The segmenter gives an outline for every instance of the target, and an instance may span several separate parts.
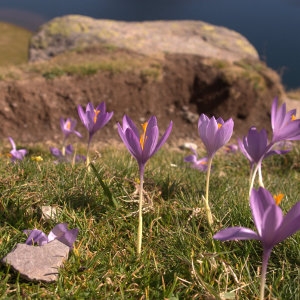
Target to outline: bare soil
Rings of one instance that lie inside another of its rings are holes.
[[[158,62],[158,74],[152,74],[153,69],[125,70],[101,70],[93,75],[78,75],[55,77],[51,79],[42,76],[28,77],[25,72],[22,79],[0,82],[0,118],[1,122],[0,133],[1,140],[7,140],[7,136],[12,136],[18,144],[33,143],[50,141],[57,144],[62,138],[59,122],[60,118],[72,117],[78,120],[78,129],[87,140],[86,129],[80,123],[77,112],[77,105],[85,106],[89,101],[96,105],[103,101],[107,103],[107,110],[115,112],[113,118],[100,132],[95,135],[95,142],[105,143],[120,140],[117,131],[117,122],[121,122],[123,115],[127,114],[138,124],[143,122],[152,115],[156,114],[161,132],[165,130],[171,120],[175,123],[169,140],[173,143],[198,139],[197,124],[198,118],[201,113],[226,119],[232,117],[235,122],[235,137],[246,134],[250,126],[265,127],[270,130],[270,109],[274,96],[282,96],[282,88],[278,75],[268,68],[260,70],[258,75],[260,87],[254,86],[252,76],[242,77],[240,69],[234,66],[238,70],[236,74],[232,71],[228,77],[227,73],[228,69],[213,67],[210,61],[199,56],[166,54],[164,60]],[[103,61],[122,56],[128,56],[128,52],[120,51],[114,51],[113,55],[101,52]],[[141,60],[148,59],[138,54],[130,53],[131,57]]]

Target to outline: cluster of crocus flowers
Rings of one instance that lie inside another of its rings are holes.
[[[213,238],[221,241],[238,240],[248,240],[253,239],[261,241],[263,248],[263,256],[261,276],[260,299],[264,299],[265,281],[268,261],[273,247],[300,230],[300,202],[296,203],[285,216],[279,206],[280,202],[284,196],[281,194],[273,197],[269,191],[261,187],[258,190],[252,189],[250,197],[250,205],[253,219],[257,232],[256,232],[251,229],[243,227],[230,227],[222,230],[215,234]]]
[[[18,161],[19,160],[23,160],[23,159],[27,153],[27,150],[25,149],[21,149],[17,150],[16,147],[14,140],[10,137],[8,138],[11,144],[12,148],[12,150],[10,152],[11,161],[14,162]]]
[[[198,132],[201,139],[206,149],[207,153],[207,166],[206,189],[206,193],[204,198],[208,221],[211,226],[213,223],[213,219],[211,211],[209,204],[208,196],[209,192],[209,182],[212,163],[213,158],[216,152],[229,141],[232,135],[233,131],[234,123],[231,118],[225,122],[222,118],[215,119],[215,117],[209,118],[204,114],[201,114],[198,123]]]
[[[88,166],[89,164],[89,153],[90,145],[92,138],[97,131],[103,127],[109,122],[113,115],[113,112],[106,112],[106,106],[105,102],[101,102],[95,109],[92,103],[88,103],[85,112],[83,109],[79,104],[78,109],[78,113],[81,120],[83,124],[86,128],[87,129],[89,134],[88,141],[87,149],[86,162]]]
[[[56,239],[60,241],[62,243],[68,246],[69,246],[71,250],[75,241],[77,237],[79,230],[76,228],[72,229],[68,229],[68,225],[65,223],[59,223],[52,229],[48,235],[47,235],[42,231],[37,229],[29,230],[25,230],[23,231],[28,237],[25,243],[25,244],[30,245],[38,244],[36,245],[41,246],[42,246]]]
[[[294,109],[286,113],[286,104],[284,103],[278,108],[278,100],[276,97],[272,103],[271,114],[272,138],[269,143],[267,137],[267,133],[264,128],[259,132],[255,127],[251,127],[247,135],[241,140],[239,140],[239,146],[241,151],[249,161],[251,170],[250,175],[250,184],[249,193],[251,192],[257,172],[259,176],[259,185],[264,188],[262,176],[261,167],[263,159],[274,154],[284,154],[290,151],[287,149],[275,149],[275,147],[286,141],[300,140],[300,120],[296,118],[296,110]]]
[[[52,155],[56,157],[57,159],[56,163],[68,162],[73,164],[79,162],[85,162],[86,158],[85,156],[81,155],[77,155],[74,151],[74,149],[72,145],[70,144],[64,148],[65,152],[64,153],[57,148],[53,147],[50,147],[50,151]]]
[[[142,124],[142,132],[140,135],[138,129],[132,120],[126,115],[124,115],[123,120],[122,127],[118,122],[118,131],[121,138],[127,148],[132,155],[137,161],[139,168],[140,181],[139,202],[139,220],[137,240],[137,253],[139,256],[141,252],[142,238],[142,217],[143,195],[143,190],[144,172],[146,163],[162,146],[165,143],[171,132],[173,123],[171,121],[167,129],[161,138],[159,140],[159,130],[157,124],[157,120],[155,116],[150,117],[148,121]]]
[[[62,117],[60,120],[60,125],[63,135],[63,137],[62,150],[58,150],[60,149],[54,147],[50,147],[50,151],[52,155],[56,157],[57,159],[56,163],[63,162],[71,162],[73,163],[81,161],[85,161],[85,157],[80,155],[73,154],[74,150],[72,145],[65,146],[66,142],[66,141],[71,134],[75,134],[77,137],[81,138],[82,136],[79,132],[75,130],[76,124],[77,126],[77,121],[68,117],[65,121]]]

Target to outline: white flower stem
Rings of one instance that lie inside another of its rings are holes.
[[[89,173],[91,169],[90,166],[89,152],[90,148],[90,139],[91,141],[90,137],[88,143],[87,147],[86,162],[86,168],[87,166]]]
[[[213,219],[211,211],[209,204],[208,196],[209,192],[209,185],[210,177],[212,162],[212,158],[211,156],[208,160],[207,170],[206,183],[206,192],[204,200],[205,200],[205,205],[208,221],[209,225],[212,225],[213,223]]]
[[[143,190],[144,172],[144,166],[140,166],[140,174],[139,199],[139,204],[138,221],[138,225],[137,244],[137,254],[139,257],[141,253],[142,239],[142,233],[143,223],[142,216],[143,198]]]
[[[268,262],[271,252],[271,250],[270,249],[266,250],[264,248],[263,255],[262,268],[261,272],[260,289],[260,300],[264,300],[265,285],[266,277],[267,268]]]
[[[254,181],[258,170],[259,169],[259,165],[258,163],[255,167],[254,171],[253,171],[251,180],[249,190],[249,197],[251,194],[251,192],[254,185]]]
[[[62,150],[62,155],[65,156],[65,152],[66,148],[65,146],[66,142],[66,138],[63,139]]]
[[[258,167],[259,181],[259,185],[264,188],[263,179],[262,177],[261,164],[259,168]]]

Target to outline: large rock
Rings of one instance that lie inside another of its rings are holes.
[[[261,62],[254,48],[239,34],[224,28],[201,22],[188,21],[131,23],[94,19],[78,16],[67,16],[55,19],[44,25],[33,37],[30,48],[31,60],[38,60],[28,65],[33,70],[40,70],[38,74],[19,76],[24,79],[0,82],[0,123],[0,138],[13,137],[17,143],[24,142],[35,142],[49,140],[57,142],[62,139],[59,123],[60,117],[71,117],[79,120],[76,107],[92,102],[96,105],[103,101],[107,102],[107,111],[114,111],[113,119],[97,133],[93,143],[100,139],[102,143],[111,139],[120,141],[115,123],[120,122],[126,112],[137,124],[144,121],[151,115],[157,115],[160,128],[165,129],[171,119],[175,123],[169,141],[198,139],[197,121],[201,113],[212,115],[226,119],[233,117],[235,124],[235,136],[246,134],[250,126],[264,127],[270,130],[270,107],[275,96],[281,97],[284,93],[278,74]],[[87,140],[86,130],[79,122],[78,130],[85,135],[84,144]]]
[[[86,46],[105,45],[113,46],[128,49],[140,53],[153,56],[154,55],[162,56],[165,53],[169,53],[199,55],[203,57],[210,57],[232,61],[236,61],[245,58],[251,58],[258,59],[258,54],[254,47],[241,34],[223,27],[213,25],[199,21],[163,21],[141,22],[123,22],[108,20],[98,20],[83,16],[75,15],[67,16],[56,18],[42,26],[37,34],[32,37],[29,53],[31,61],[48,59],[64,51],[81,48]]]

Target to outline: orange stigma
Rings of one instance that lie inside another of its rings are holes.
[[[219,130],[222,126],[222,124],[220,123],[216,124],[218,125],[218,128]]]
[[[296,115],[293,114],[291,117],[291,121],[295,121],[296,119]]]
[[[71,122],[68,120],[66,123],[66,127],[69,131],[71,128]]]
[[[284,194],[280,193],[273,196],[273,197],[275,201],[276,205],[280,205],[281,202],[284,196]]]
[[[96,123],[98,116],[98,115],[100,112],[100,110],[98,110],[94,109],[94,123]]]
[[[141,125],[143,129],[143,132],[140,137],[140,144],[143,151],[144,148],[144,144],[147,138],[146,134],[146,130],[148,125],[148,122],[146,122],[142,124]]]

